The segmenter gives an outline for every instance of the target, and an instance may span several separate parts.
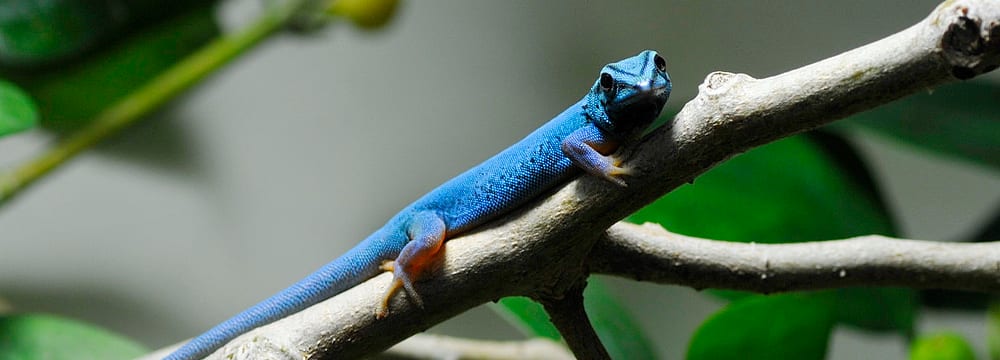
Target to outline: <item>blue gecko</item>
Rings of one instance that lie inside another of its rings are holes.
[[[635,56],[604,66],[592,89],[578,102],[520,141],[479,165],[450,180],[406,207],[381,228],[345,254],[288,288],[207,331],[168,356],[166,360],[190,360],[203,358],[241,334],[289,315],[339,293],[384,271],[392,271],[394,278],[375,314],[379,318],[386,317],[390,298],[402,287],[410,300],[422,308],[423,302],[412,283],[435,258],[444,241],[506,213],[578,174],[580,169],[620,186],[626,186],[621,176],[630,174],[612,154],[624,143],[636,140],[660,113],[671,92],[671,82],[667,73],[665,60],[654,51],[646,50]]]

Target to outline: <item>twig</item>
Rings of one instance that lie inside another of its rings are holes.
[[[604,238],[596,244],[589,260],[592,272],[616,275],[639,280],[686,286],[694,288],[721,288],[765,293],[836,288],[852,286],[894,286],[914,288],[940,288],[1000,292],[1000,243],[951,243],[896,239],[875,235],[863,236],[849,239],[789,244],[738,243],[703,239],[671,233],[656,224],[637,225],[619,222],[609,230]]]
[[[586,284],[582,279],[577,285],[564,292],[562,297],[553,299],[544,299],[540,301],[549,315],[551,321],[559,331],[577,359],[595,360],[610,359],[610,356],[600,340],[591,324],[584,308],[583,297],[583,290]]]
[[[814,64],[759,81],[747,75],[716,72],[708,76],[695,99],[687,103],[671,125],[657,130],[630,151],[627,163],[638,174],[627,179],[628,188],[617,187],[587,176],[571,182],[547,198],[535,202],[468,235],[447,241],[442,266],[416,285],[424,298],[425,308],[417,308],[400,296],[393,301],[389,318],[377,321],[372,313],[391,277],[385,273],[311,308],[241,336],[208,358],[229,359],[234,355],[252,353],[261,358],[276,357],[269,350],[251,351],[261,345],[311,359],[355,358],[376,353],[420,331],[482,303],[513,294],[539,298],[564,292],[585,270],[587,255],[602,233],[619,220],[726,159],[756,146],[795,134],[932,87],[994,69],[1000,61],[1000,2],[993,0],[959,0],[946,2],[920,23],[893,36]]]

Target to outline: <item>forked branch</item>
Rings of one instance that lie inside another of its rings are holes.
[[[525,295],[537,298],[557,298],[586,274],[588,262],[603,270],[624,273],[621,266],[604,265],[587,255],[607,254],[603,243],[592,254],[591,250],[608,228],[631,213],[731,157],[756,147],[948,82],[969,78],[995,69],[1000,62],[1000,0],[957,0],[944,3],[918,24],[876,42],[789,72],[758,80],[747,75],[721,72],[711,73],[699,87],[699,96],[687,103],[669,126],[657,130],[625,155],[636,175],[627,179],[627,189],[585,176],[569,183],[546,199],[541,199],[471,234],[448,241],[441,267],[418,285],[426,305],[422,310],[400,296],[393,301],[389,318],[376,321],[373,311],[390,279],[385,274],[299,313],[241,336],[212,355],[210,359],[273,358],[317,359],[354,358],[376,353],[418,332],[480,304],[510,295]],[[933,284],[968,289],[973,282],[937,280]],[[769,262],[764,260],[764,272],[748,272],[754,276],[770,276]],[[856,257],[864,257],[865,247],[855,247]],[[845,271],[844,277],[862,276],[858,271]],[[816,279],[830,278],[830,273],[819,272]],[[869,277],[873,284],[885,285],[874,276]],[[726,256],[722,252],[705,256]],[[724,285],[703,283],[697,286]],[[735,280],[727,284],[738,287]]]

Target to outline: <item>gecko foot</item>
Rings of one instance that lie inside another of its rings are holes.
[[[446,229],[445,223],[436,213],[429,211],[413,214],[405,233],[409,239],[394,261],[383,262],[381,269],[393,272],[394,280],[384,297],[376,316],[382,318],[387,314],[388,304],[392,297],[401,287],[405,290],[407,297],[419,307],[424,308],[423,300],[417,293],[413,284],[413,280],[420,276],[432,263],[440,258],[440,250],[445,239]]]
[[[416,291],[410,277],[403,269],[403,267],[397,265],[396,261],[384,261],[379,268],[393,273],[393,280],[389,287],[385,293],[381,302],[375,314],[377,319],[384,319],[388,314],[389,303],[396,292],[402,288],[408,297],[420,308],[424,308],[424,304],[422,299]]]

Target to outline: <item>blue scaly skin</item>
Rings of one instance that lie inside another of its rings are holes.
[[[663,57],[648,49],[635,56],[605,66],[596,82],[584,98],[514,145],[435,189],[404,209],[380,229],[345,254],[288,288],[209,330],[165,358],[169,360],[190,360],[203,358],[236,337],[252,329],[272,322],[326,299],[377,275],[381,271],[391,271],[395,278],[374,315],[380,318],[387,316],[389,299],[402,287],[410,300],[422,307],[423,302],[412,283],[436,256],[444,241],[506,213],[576,175],[580,169],[618,185],[626,186],[621,176],[629,174],[612,155],[622,143],[636,140],[659,114],[671,91],[671,84]]]

